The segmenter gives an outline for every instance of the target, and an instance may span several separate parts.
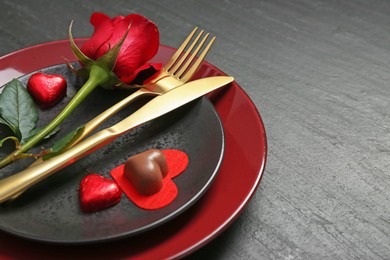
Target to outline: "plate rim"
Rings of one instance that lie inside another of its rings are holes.
[[[195,195],[187,200],[180,206],[172,210],[165,215],[148,223],[129,230],[119,232],[114,234],[104,235],[99,234],[91,237],[85,237],[81,235],[79,237],[75,236],[68,238],[54,236],[55,233],[34,233],[29,229],[20,229],[10,228],[3,224],[3,222],[10,223],[10,221],[0,221],[0,230],[19,237],[35,241],[56,244],[69,244],[73,245],[99,243],[112,241],[138,235],[156,228],[161,225],[172,220],[187,210],[207,192],[217,175],[221,164],[223,160],[225,145],[225,139],[223,126],[220,118],[212,103],[206,97],[202,97],[191,102],[200,108],[201,107],[206,110],[210,117],[217,130],[220,142],[218,142],[216,157],[216,164],[213,164],[212,169],[207,175],[206,173],[207,178],[203,186],[199,186],[199,189],[196,188]],[[43,68],[21,76],[17,79],[24,78],[22,82],[26,81],[26,77],[37,71],[41,71],[61,69],[62,70],[66,69],[66,64],[64,63]],[[82,212],[80,214],[76,211],[75,215],[79,215],[80,219],[84,216]],[[125,193],[123,193],[122,197],[127,199]],[[6,85],[1,85],[0,90],[5,86]],[[90,214],[84,213],[86,217]],[[142,211],[149,211],[147,210],[139,209]],[[137,205],[133,206],[137,209]],[[116,204],[114,207],[118,207]],[[11,217],[13,214],[11,211]]]
[[[237,218],[253,196],[258,187],[263,176],[266,164],[268,148],[265,127],[259,112],[247,93],[239,86],[237,82],[233,82],[232,84],[234,88],[238,89],[240,96],[242,94],[251,113],[253,113],[253,118],[257,120],[258,127],[261,134],[259,138],[262,142],[261,153],[259,157],[261,161],[257,168],[257,171],[252,175],[256,175],[256,179],[252,184],[247,192],[245,192],[245,197],[240,202],[230,216],[223,221],[215,224],[212,231],[206,234],[202,234],[202,238],[188,244],[183,245],[179,248],[172,250],[168,250],[165,245],[157,246],[157,249],[153,248],[152,252],[144,252],[146,255],[150,255],[156,252],[156,251],[168,257],[181,257],[189,254],[210,242],[233,223],[236,218]],[[64,47],[63,45],[68,43],[68,40],[55,40],[48,42],[42,43],[14,51],[1,57],[0,58],[0,63],[8,59],[12,59],[14,55],[22,55],[30,51],[34,51],[40,48],[49,46],[59,50]],[[222,74],[223,75],[227,75],[223,71],[204,60],[205,65]],[[161,44],[160,47],[173,52],[176,48]],[[79,38],[74,40],[79,44],[83,42],[87,38]],[[58,61],[51,61],[50,65],[62,63]],[[142,252],[135,255],[140,256]],[[16,242],[22,242],[24,241],[18,240]]]

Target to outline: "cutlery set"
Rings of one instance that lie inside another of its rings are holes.
[[[75,162],[81,158],[111,142],[118,137],[145,123],[150,121],[186,104],[233,81],[234,77],[224,76],[217,76],[204,78],[192,81],[189,81],[200,66],[204,58],[214,42],[215,37],[212,38],[197,58],[197,56],[201,49],[204,45],[209,35],[208,33],[200,40],[203,30],[193,39],[197,29],[196,27],[188,36],[167,63],[155,77],[147,84],[140,86],[139,90],[128,96],[87,123],[84,128],[83,132],[74,144],[61,154],[44,161],[38,160],[25,170],[0,180],[0,203],[13,199],[17,197],[30,187],[65,167]],[[109,118],[136,99],[143,95],[156,96],[143,106],[132,114],[114,125],[98,132],[88,137],[87,136],[102,123]]]

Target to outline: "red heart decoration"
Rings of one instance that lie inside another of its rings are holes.
[[[33,74],[29,79],[27,83],[27,89],[30,94],[38,105],[42,108],[48,108],[53,106],[58,103],[61,99],[65,97],[67,88],[67,83],[64,77],[60,75],[56,74],[52,74],[52,75],[39,72]]]
[[[122,192],[115,181],[106,178],[98,174],[90,174],[85,176],[80,183],[80,188],[79,192],[80,198],[80,204],[82,211],[87,212],[95,212],[112,206],[116,204],[121,200]]]
[[[162,152],[165,156],[168,169],[167,175],[162,181],[162,187],[158,192],[151,195],[144,195],[137,191],[137,190],[129,179],[125,175],[125,165],[123,164],[113,169],[110,174],[118,184],[130,200],[139,207],[145,209],[152,210],[162,208],[166,206],[170,203],[177,197],[178,193],[178,189],[176,185],[172,180],[172,179],[180,174],[184,171],[188,164],[188,156],[182,151],[171,149],[167,150],[162,150]]]

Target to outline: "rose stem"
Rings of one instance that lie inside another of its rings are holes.
[[[110,79],[110,74],[104,69],[97,65],[92,65],[89,78],[63,110],[47,125],[35,135],[31,138],[18,149],[17,149],[5,158],[0,161],[0,168],[1,168],[20,158],[22,154],[34,146],[57,127],[83,100],[89,95],[91,91],[99,85],[108,82]]]

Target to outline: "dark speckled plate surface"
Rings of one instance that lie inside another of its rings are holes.
[[[201,197],[211,184],[216,175],[222,159],[224,147],[224,141],[222,125],[213,105],[204,97],[149,123],[119,138],[110,144],[50,177],[32,188],[15,201],[0,205],[0,229],[13,234],[27,238],[41,241],[61,243],[87,243],[111,240],[133,235],[153,228],[175,217],[193,204],[197,199]],[[150,211],[140,209],[123,195],[121,202],[114,207],[95,213],[88,214],[81,212],[79,205],[78,190],[80,180],[89,173],[98,173],[109,178],[109,171],[126,160],[130,156],[150,148],[166,149],[170,148],[182,150],[188,154],[190,162],[186,171],[174,180],[179,189],[178,197],[169,205],[163,209]],[[49,147],[54,140],[90,119],[122,98],[130,92],[122,91],[110,91],[98,88],[95,92],[91,94],[61,126],[61,132],[51,140],[46,141],[41,145]],[[75,93],[80,85],[64,64],[40,70],[47,73],[56,73],[66,76],[68,83],[67,97],[58,105],[51,109],[40,112],[40,124],[45,124],[58,113]],[[141,99],[124,110],[104,124],[103,128],[111,125],[128,115],[148,100]],[[4,168],[0,170],[1,178],[21,170],[32,162],[26,160]],[[6,147],[0,151],[0,157],[11,151],[12,147]],[[19,79],[24,83],[28,80],[29,74]],[[6,135],[6,128],[0,128],[0,135]]]

